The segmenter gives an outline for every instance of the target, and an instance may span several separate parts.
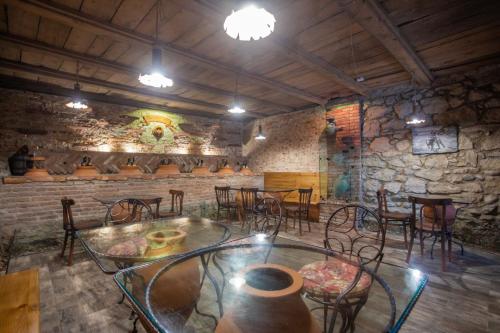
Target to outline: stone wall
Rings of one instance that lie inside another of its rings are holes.
[[[222,186],[227,185],[235,187],[263,187],[263,176],[242,176],[238,175],[224,176],[196,176],[189,174],[179,174],[160,179],[134,179],[111,181],[94,180],[90,181],[39,182],[17,184],[6,184],[0,185],[0,227],[1,233],[9,234],[17,228],[17,238],[27,246],[34,246],[37,242],[50,243],[57,243],[61,239],[62,227],[62,213],[61,198],[66,196],[75,200],[76,204],[73,210],[75,221],[79,221],[87,219],[104,219],[106,211],[104,206],[95,200],[94,197],[125,196],[157,195],[163,197],[162,210],[170,210],[170,197],[168,190],[173,189],[183,190],[185,194],[185,214],[207,215],[214,209],[215,199],[214,186]]]
[[[269,117],[251,123],[244,128],[243,135],[243,155],[248,158],[250,168],[256,172],[318,172],[319,166],[320,137],[325,127],[325,112],[320,108]],[[258,131],[258,125],[261,125],[263,131],[266,136],[266,140],[258,141],[254,139]]]
[[[459,212],[455,231],[458,237],[468,242],[491,248],[500,249],[500,218],[498,211],[500,188],[500,68],[492,68],[487,70],[471,73],[463,77],[448,78],[446,82],[439,82],[431,89],[401,89],[395,92],[384,92],[385,97],[372,97],[366,101],[363,122],[363,147],[364,151],[363,166],[364,201],[371,206],[376,206],[376,191],[382,184],[390,192],[389,198],[394,210],[408,210],[407,196],[415,193],[442,194],[467,204]],[[422,126],[444,125],[458,127],[458,152],[452,153],[425,155],[412,155],[412,126],[406,124],[406,120],[411,120],[415,116],[427,120]]]

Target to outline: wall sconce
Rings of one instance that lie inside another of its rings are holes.
[[[262,130],[262,126],[260,124],[258,127],[258,132],[256,136],[255,137],[256,140],[265,140],[266,138],[266,137],[263,132]]]

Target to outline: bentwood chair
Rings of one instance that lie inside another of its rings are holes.
[[[332,324],[328,327],[328,319],[329,311],[333,310],[331,323],[335,322],[336,313],[340,313],[343,321],[340,332],[354,331],[356,316],[367,301],[373,278],[365,272],[359,277],[359,265],[372,266],[372,270],[376,273],[383,257],[383,250],[385,243],[385,231],[382,222],[377,214],[368,208],[357,205],[347,205],[336,210],[331,216],[326,224],[324,244],[325,248],[336,252],[344,256],[346,261],[333,258],[308,264],[302,267],[299,272],[304,279],[304,285],[303,292],[307,298],[320,305],[312,310],[323,309],[323,318],[324,332],[332,331]],[[347,285],[353,283],[358,277],[359,279],[354,288],[347,294],[342,302],[338,303],[337,299]]]
[[[160,212],[159,217],[162,218],[167,218],[171,217],[182,216],[183,209],[184,191],[178,190],[169,190],[169,192],[171,196],[171,206],[170,211],[166,212]]]
[[[226,215],[227,223],[230,223],[231,209],[235,213],[238,207],[237,202],[231,198],[230,187],[228,186],[221,187],[215,186],[215,190],[217,205],[217,216],[216,221],[219,221],[221,211],[226,211]]]
[[[311,189],[299,189],[299,201],[298,206],[294,206],[286,207],[285,212],[285,231],[287,231],[288,223],[288,218],[293,216],[293,228],[295,228],[296,221],[298,218],[299,226],[299,235],[302,235],[302,220],[305,220],[307,223],[309,232],[311,232],[311,228],[309,218],[309,213],[311,202],[311,198],[313,190]]]
[[[242,220],[242,224],[241,228],[243,229],[247,223],[250,223],[250,229],[252,221],[254,215],[253,215],[257,200],[257,196],[258,188],[240,188],[241,200],[241,208]]]
[[[157,216],[153,211],[150,206],[143,201],[138,199],[122,199],[109,206],[105,218],[105,225],[114,224],[135,223],[143,221],[148,221],[153,219]]]
[[[75,200],[64,197],[61,201],[63,209],[63,228],[65,232],[65,236],[64,240],[61,254],[61,258],[64,257],[65,250],[67,245],[68,238],[70,238],[70,246],[68,260],[68,265],[71,266],[72,265],[74,246],[74,241],[76,237],[76,232],[79,230],[86,230],[103,226],[102,220],[92,220],[76,222],[74,221],[71,207],[75,204]]]
[[[443,198],[423,198],[410,196],[409,200],[412,205],[412,226],[410,243],[406,262],[410,261],[413,244],[414,239],[418,233],[420,244],[420,250],[422,257],[424,254],[424,240],[429,237],[434,237],[430,253],[432,260],[434,246],[438,239],[440,239],[441,247],[441,265],[442,271],[446,271],[446,247],[445,243],[447,242],[448,252],[448,262],[452,260],[452,242],[457,243],[461,248],[461,255],[464,252],[463,245],[453,239],[453,226],[455,222],[456,212],[451,199]],[[418,221],[417,218],[417,205],[420,205]]]
[[[403,229],[404,241],[405,247],[407,250],[408,246],[407,233],[407,228],[410,224],[411,218],[411,214],[404,213],[400,212],[393,212],[389,211],[387,203],[387,191],[383,186],[377,191],[378,211],[377,211],[384,224],[386,232],[389,225],[397,226],[401,226]]]

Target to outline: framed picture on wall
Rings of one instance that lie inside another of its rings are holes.
[[[457,152],[458,150],[458,144],[457,127],[450,127],[432,126],[434,127],[413,128],[412,133],[412,150],[413,154],[435,154]]]

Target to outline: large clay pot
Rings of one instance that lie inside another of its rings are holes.
[[[94,178],[98,176],[99,174],[98,170],[94,166],[90,165],[91,166],[78,166],[75,170],[73,174],[75,176],[82,178]]]
[[[125,165],[120,168],[119,175],[130,177],[135,177],[142,176],[143,174],[139,168],[135,165]]]
[[[151,303],[152,307],[155,311],[155,315],[170,332],[182,332],[185,324],[191,315],[193,311],[200,294],[200,273],[197,259],[192,259],[176,265],[160,276],[151,289]],[[153,277],[162,267],[166,265],[165,261],[160,261],[143,268],[136,272],[142,277],[132,279],[133,295],[143,300],[145,288]],[[156,332],[145,318],[139,316],[140,320],[147,332]],[[178,251],[185,252],[187,249],[178,247],[172,254]]]
[[[233,169],[231,167],[227,166],[224,167],[218,170],[217,174],[222,175],[233,175],[235,173]]]
[[[165,165],[160,165],[156,171],[155,174],[161,176],[167,175],[180,174],[180,172],[178,166],[175,164],[169,164]]]
[[[240,271],[237,275],[246,281],[240,286],[230,286],[230,288],[238,288],[235,301],[231,304],[231,308],[226,310],[215,331],[217,333],[306,333],[320,333],[321,329],[302,299],[300,293],[304,280],[296,271],[284,266],[272,264],[259,264],[250,266]]]
[[[33,161],[33,167],[27,170],[25,177],[29,178],[30,180],[37,181],[49,181],[53,180],[53,177],[49,175],[48,170],[44,167],[45,159],[45,158],[41,156],[37,156],[30,159]]]

